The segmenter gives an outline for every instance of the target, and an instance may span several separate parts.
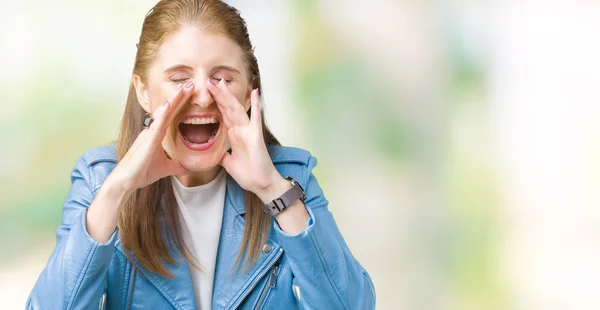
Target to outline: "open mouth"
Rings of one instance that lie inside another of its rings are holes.
[[[220,120],[214,116],[191,115],[181,121],[178,126],[178,131],[183,142],[188,148],[196,151],[200,151],[208,149],[213,145],[220,130]]]

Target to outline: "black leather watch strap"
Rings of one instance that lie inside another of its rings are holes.
[[[294,179],[290,177],[284,178],[289,181],[292,186],[291,188],[279,197],[275,199],[271,202],[267,204],[263,205],[264,212],[273,216],[281,212],[286,208],[293,204],[296,200],[300,199],[303,202],[306,198],[305,193],[301,186]]]

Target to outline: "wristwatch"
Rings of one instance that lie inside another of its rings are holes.
[[[300,199],[303,202],[306,198],[305,192],[298,182],[296,182],[293,178],[289,177],[284,178],[291,183],[292,187],[279,197],[275,199],[271,202],[267,204],[263,205],[264,212],[273,216],[274,216],[281,212],[286,208],[293,204],[296,200]]]

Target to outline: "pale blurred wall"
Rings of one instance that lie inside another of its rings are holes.
[[[376,286],[379,309],[598,309],[599,259],[596,242],[600,236],[597,192],[600,148],[598,141],[598,40],[594,33],[599,27],[600,6],[592,2],[510,2],[377,0],[368,2],[332,0],[240,1],[232,1],[248,22],[263,77],[268,122],[284,144],[307,148],[320,159],[316,172],[337,221],[353,253],[371,274]],[[54,245],[53,229],[60,223],[60,207],[69,187],[68,176],[76,158],[88,148],[114,140],[124,103],[142,18],[155,1],[107,1],[92,3],[66,1],[0,1],[0,93],[5,101],[0,107],[0,182],[4,185],[0,197],[0,298],[7,309],[20,309]]]
[[[596,1],[557,1],[551,5],[535,1],[509,1],[498,4],[493,13],[494,28],[491,34],[494,42],[492,61],[492,121],[495,153],[502,196],[502,214],[499,218],[502,229],[502,254],[499,258],[506,281],[507,292],[515,309],[600,309],[600,45],[600,3]]]
[[[116,138],[117,128],[124,105],[141,20],[152,3],[133,1],[109,1],[92,4],[79,1],[0,1],[0,94],[3,98],[0,107],[0,183],[2,187],[0,197],[0,293],[0,309],[23,309],[28,294],[45,264],[54,246],[54,230],[61,222],[61,207],[70,185],[69,178],[76,158],[92,147],[108,143]]]

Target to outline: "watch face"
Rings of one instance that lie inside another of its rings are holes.
[[[295,185],[297,185],[299,189],[300,189],[303,194],[304,194],[304,190],[301,185],[297,182],[294,181]]]
[[[306,197],[305,192],[301,185],[295,180],[291,177],[289,177],[289,176],[284,179],[288,180],[293,185],[291,186],[296,186],[300,191],[301,196],[300,199],[302,201],[304,201]]]

